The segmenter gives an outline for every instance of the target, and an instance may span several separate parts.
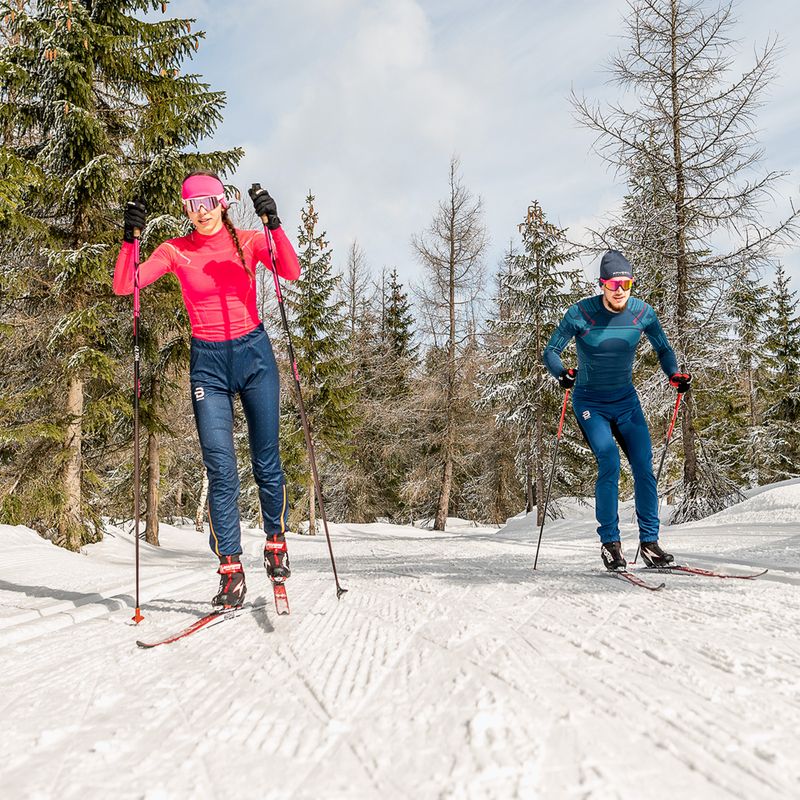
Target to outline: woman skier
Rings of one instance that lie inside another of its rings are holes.
[[[139,287],[145,287],[171,271],[179,280],[192,329],[190,378],[194,415],[209,483],[210,547],[219,559],[220,586],[212,605],[235,608],[243,603],[247,587],[240,558],[242,551],[238,504],[239,483],[233,435],[233,396],[240,395],[248,427],[252,469],[258,487],[265,534],[264,564],[269,578],[278,585],[291,575],[285,539],[287,505],[285,484],[279,453],[279,377],[271,345],[257,312],[255,272],[258,261],[271,268],[273,264],[264,230],[237,230],[229,219],[223,183],[211,172],[193,172],[182,184],[182,206],[194,228],[189,235],[164,241],[139,268]],[[123,243],[115,267],[112,290],[120,296],[134,292],[134,231],[144,229],[147,208],[138,200],[125,207]],[[293,248],[281,227],[276,204],[265,190],[252,199],[258,216],[268,215],[268,227],[274,240],[277,275],[296,281],[301,271]]]

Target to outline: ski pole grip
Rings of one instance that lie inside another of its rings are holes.
[[[252,201],[254,201],[257,195],[262,192],[261,184],[254,183],[249,190],[249,195]],[[263,225],[268,225],[269,218],[267,214],[259,215]]]

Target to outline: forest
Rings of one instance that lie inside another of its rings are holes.
[[[499,525],[524,509],[541,512],[564,391],[542,365],[542,350],[570,304],[597,292],[596,265],[608,249],[621,250],[635,267],[634,294],[653,306],[692,384],[666,457],[660,488],[674,506],[673,522],[701,519],[741,499],[743,490],[800,475],[800,308],[780,256],[798,245],[798,212],[790,205],[777,223],[766,221],[763,210],[784,174],[763,168],[757,116],[780,64],[777,37],[761,45],[742,74],[732,69],[738,27],[732,6],[672,0],[634,0],[609,68],[619,89],[619,101],[605,106],[575,88],[570,98],[575,119],[595,135],[595,150],[626,187],[623,208],[609,211],[605,226],[580,239],[552,222],[547,197],[532,196],[512,223],[518,232],[499,264],[486,263],[489,237],[479,187],[466,186],[458,157],[442,165],[441,202],[399,257],[417,265],[423,278],[403,284],[401,264],[376,267],[356,239],[345,253],[331,250],[324,215],[310,187],[296,230],[288,230],[303,268],[299,280],[283,286],[304,399],[312,429],[328,516],[334,521],[415,523],[442,531],[449,516]],[[1,0],[0,22],[0,523],[27,526],[72,551],[102,538],[104,519],[129,520],[133,513],[133,366],[131,300],[111,291],[125,202],[141,197],[150,212],[142,237],[143,256],[190,226],[179,205],[181,181],[193,169],[213,170],[225,180],[238,228],[259,227],[245,190],[227,183],[245,153],[242,149],[204,151],[203,144],[224,121],[226,96],[189,68],[203,35],[189,19],[171,18],[164,3],[141,0],[31,2]],[[141,492],[147,540],[157,545],[159,521],[204,520],[207,484],[192,417],[188,375],[190,331],[177,280],[170,276],[143,290],[141,324]],[[281,452],[289,490],[291,530],[317,530],[314,492],[270,273],[259,271],[259,307],[282,371]],[[634,376],[650,426],[655,457],[660,458],[675,396],[646,340],[639,349]],[[558,497],[592,497],[595,460],[575,425],[567,423],[559,450],[549,514],[559,515]],[[258,494],[251,473],[244,419],[237,415],[242,518],[259,519]],[[632,490],[631,478],[623,473],[623,497]]]

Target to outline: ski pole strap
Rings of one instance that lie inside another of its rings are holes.
[[[566,411],[570,390],[566,389],[564,399],[561,412],[560,420],[558,428],[557,437],[559,439],[561,438],[562,432]]]

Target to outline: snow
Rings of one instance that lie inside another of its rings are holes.
[[[217,583],[205,536],[188,527],[161,526],[162,549],[142,545],[142,624],[132,625],[133,537],[109,523],[105,540],[79,554],[62,551],[23,527],[0,526],[4,557],[0,566],[0,693],[3,796],[27,798],[322,798],[747,798],[800,797],[800,483],[784,481],[700,523],[665,528],[661,542],[690,563],[725,570],[771,569],[754,582],[671,575],[660,593],[642,591],[601,572],[591,504],[562,501],[565,518],[546,524],[538,571],[531,571],[539,526],[522,514],[500,529],[455,520],[441,533],[387,524],[330,526],[341,581],[350,591],[337,602],[324,536],[289,536],[294,573],[287,586],[293,614],[277,618],[260,564],[260,533],[249,529],[243,537],[250,599],[269,605],[174,644],[143,652],[134,641],[156,639],[202,614]],[[634,526],[622,526],[629,558],[635,548]]]

